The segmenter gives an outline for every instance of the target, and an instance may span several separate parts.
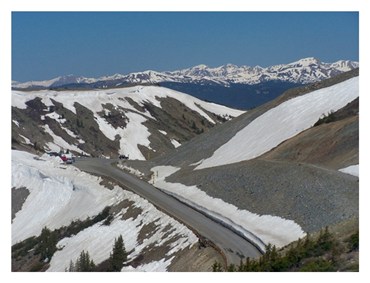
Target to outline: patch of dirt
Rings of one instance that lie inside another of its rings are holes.
[[[129,97],[125,97],[125,100],[129,102],[136,110],[143,113],[144,111],[145,113],[145,108],[141,106],[135,101],[131,98]]]
[[[42,272],[46,271],[49,267],[49,263],[44,263],[40,261],[41,256],[38,254],[39,255],[35,255],[32,253],[28,253],[27,256],[16,259],[12,259],[12,264],[11,268],[12,272]]]
[[[22,187],[18,188],[13,187],[11,190],[11,217],[12,221],[13,221],[17,212],[20,211],[23,205],[30,193],[28,189],[26,187]]]
[[[102,180],[99,184],[105,187],[110,190],[113,190],[115,185],[116,185],[115,183],[111,181],[106,178],[102,178]]]
[[[100,112],[96,113],[104,119],[111,125],[116,129],[120,127],[121,128],[125,128],[127,125],[127,120],[128,120],[124,113],[123,109],[116,109],[111,103],[107,103],[102,105],[103,109],[105,109],[109,111],[110,112],[106,114],[104,110]]]
[[[127,209],[126,213],[123,214],[122,217],[123,220],[128,220],[126,219],[133,218],[134,220],[144,211],[141,208],[134,206],[134,202],[131,202]]]
[[[168,268],[168,271],[177,272],[208,272],[212,271],[212,265],[216,262],[223,262],[224,260],[222,256],[214,248],[210,247],[201,248],[197,245],[194,245],[193,247],[185,249],[177,253],[175,258],[173,259],[171,264]]]
[[[149,238],[157,232],[160,228],[160,226],[155,224],[155,223],[158,219],[154,221],[149,223],[150,224],[144,224],[138,234],[137,241],[139,245],[142,244],[145,239]]]
[[[116,204],[110,208],[110,213],[115,214],[117,214],[123,210],[121,209],[124,209],[128,207],[133,204],[133,202],[126,199],[122,201],[117,204]]]
[[[172,249],[165,244],[158,246],[157,247],[157,243],[152,243],[144,248],[138,257],[133,260],[130,264],[131,265],[136,268],[137,266],[150,263],[150,262],[157,261],[161,260],[165,258],[167,259],[166,254],[167,253]]]
[[[314,164],[337,170],[351,165],[359,163],[359,116],[349,117],[349,118],[311,128],[284,142],[272,150],[260,157],[260,159],[277,160],[281,160]]]

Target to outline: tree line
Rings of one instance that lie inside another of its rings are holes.
[[[246,260],[241,260],[239,266],[231,264],[224,268],[219,262],[215,262],[212,266],[213,272],[273,272],[296,271],[336,271],[341,269],[342,263],[341,254],[359,250],[359,235],[358,231],[345,240],[345,245],[341,244],[329,231],[327,227],[321,230],[318,238],[313,238],[308,234],[304,240],[299,239],[296,244],[292,244],[287,251],[278,251],[276,247],[270,244],[266,245],[266,252],[258,259],[254,259],[246,258]],[[358,272],[358,267],[354,266],[353,270]]]

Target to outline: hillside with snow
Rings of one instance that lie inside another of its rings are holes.
[[[115,238],[122,234],[124,241],[125,247],[128,252],[127,264],[122,271],[166,271],[179,254],[183,256],[190,251],[202,254],[195,245],[198,241],[197,237],[186,227],[157,209],[146,200],[133,193],[103,179],[83,172],[74,167],[61,164],[59,159],[45,154],[41,157],[21,151],[12,151],[12,187],[13,203],[19,203],[12,219],[12,244],[20,247],[24,240],[39,236],[44,226],[53,231],[59,231],[58,241],[56,245],[57,249],[51,258],[45,259],[42,264],[45,271],[64,271],[69,265],[71,260],[76,261],[83,250],[88,252],[97,266],[109,258]],[[40,255],[31,251],[35,249],[28,248],[28,260],[17,258],[13,264],[13,271],[26,270],[28,264],[32,264],[32,258],[38,259]],[[85,221],[92,220],[104,211],[109,211],[107,216],[99,221],[93,221],[69,236],[62,236],[67,229]],[[28,191],[25,198],[15,197],[18,190]]]
[[[239,132],[229,141],[214,152],[211,157],[201,161],[195,169],[200,169],[234,163],[247,160],[253,159],[270,150],[286,140],[313,126],[323,115],[327,115],[331,111],[336,111],[343,107],[358,97],[359,93],[359,79],[356,77],[326,88],[323,88],[305,95],[291,99],[266,112],[254,120]]]
[[[131,159],[145,160],[177,147],[196,135],[204,132],[215,125],[226,121],[243,113],[243,111],[236,110],[219,105],[205,102],[185,94],[161,87],[151,86],[138,86],[134,87],[108,90],[72,91],[58,91],[44,90],[28,92],[20,91],[12,91],[12,131],[13,147],[20,148],[27,148],[42,151],[59,151],[66,148],[78,155],[88,155],[115,158],[120,154],[126,155]]]
[[[270,242],[279,247],[299,238],[305,233],[318,231],[323,227],[358,217],[358,110],[359,80],[357,70],[320,83],[288,91],[273,101],[250,111],[200,136],[196,137],[176,151],[154,159],[150,164],[138,163],[128,164],[134,167],[163,190],[232,226],[246,234],[250,234],[266,243]]]
[[[359,85],[358,68],[329,79],[289,90],[274,100],[248,111],[242,111],[203,101],[186,94],[159,86],[145,85],[112,88],[55,90],[43,89],[35,91],[12,90],[12,269],[18,271],[40,270],[45,271],[65,271],[71,260],[76,261],[82,251],[88,251],[100,271],[106,268],[114,240],[122,234],[129,255],[121,271],[155,271],[182,270],[181,260],[199,258],[205,260],[198,270],[207,270],[219,255],[211,255],[207,249],[201,249],[200,239],[189,229],[158,210],[150,203],[132,192],[127,191],[110,180],[88,174],[43,153],[51,151],[69,150],[77,155],[116,159],[120,155],[129,156],[129,160],[120,161],[119,168],[149,182],[161,190],[245,238],[262,252],[269,243],[282,247],[310,233],[314,233],[326,226],[336,225],[359,217],[359,178]],[[306,83],[313,74],[320,80],[334,74],[323,70],[323,66],[332,67],[309,57],[287,65],[270,66],[271,78],[286,77],[296,80],[291,70],[307,70],[298,76]],[[228,65],[217,70],[202,66],[176,72],[174,76],[212,78],[213,83],[222,84],[216,77],[232,77],[242,83],[246,76],[238,75],[237,66]],[[51,230],[56,248],[52,256],[44,257],[39,251],[43,247],[41,237],[45,227]],[[135,83],[141,83],[148,78],[150,84],[173,75],[169,72],[161,75],[149,70],[143,74],[130,74]],[[335,62],[335,68],[340,72],[356,67],[353,62]],[[261,70],[242,71],[257,80],[253,74]],[[99,168],[93,159],[87,158],[93,168]],[[115,74],[114,79],[118,84],[123,76]],[[185,268],[196,268],[194,261]]]

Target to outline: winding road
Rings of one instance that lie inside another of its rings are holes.
[[[186,225],[197,232],[199,234],[212,242],[222,251],[226,258],[228,264],[239,264],[241,259],[246,257],[255,258],[259,257],[261,253],[256,247],[244,238],[226,227],[162,191],[130,174],[126,173],[112,165],[113,160],[96,158],[77,158],[74,166],[86,172],[110,178],[114,180],[121,185],[146,199],[163,211]]]

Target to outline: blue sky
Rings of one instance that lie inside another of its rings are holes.
[[[21,81],[50,79],[60,75],[74,74],[89,77],[95,77],[117,73],[126,73],[151,69],[160,71],[181,69],[200,64],[204,64],[214,67],[228,63],[253,66],[257,65],[264,66],[291,62],[304,57],[316,57],[325,62],[332,62],[342,59],[359,60],[358,12],[198,12],[23,12],[12,12],[12,79]]]

